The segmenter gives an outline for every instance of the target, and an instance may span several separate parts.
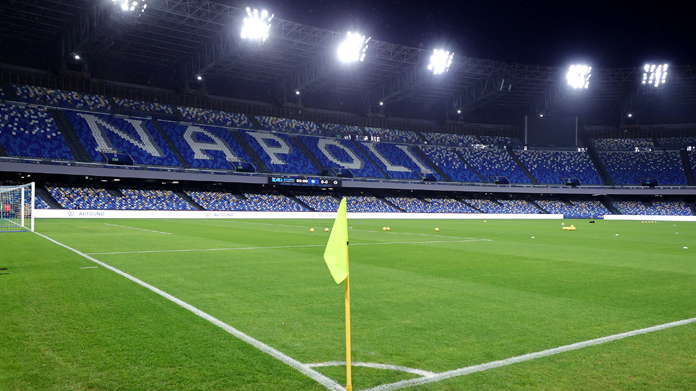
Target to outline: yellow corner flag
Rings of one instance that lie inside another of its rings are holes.
[[[336,283],[339,284],[347,278],[348,274],[348,233],[346,213],[346,198],[343,198],[340,203],[336,219],[333,226],[324,254],[324,259]]]

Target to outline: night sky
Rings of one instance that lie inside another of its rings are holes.
[[[427,1],[367,0],[340,1],[328,0],[266,0],[264,4],[280,18],[339,32],[358,29],[377,40],[428,49],[444,45],[460,55],[507,62],[537,65],[564,66],[571,62],[584,61],[595,67],[638,67],[647,62],[667,62],[671,64],[696,64],[696,41],[694,31],[694,13],[689,9],[687,1],[559,1],[492,0],[456,1],[434,0]]]

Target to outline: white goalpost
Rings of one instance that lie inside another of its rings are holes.
[[[11,232],[34,231],[34,214],[35,192],[35,186],[33,182],[28,184],[13,186],[0,186],[0,232]]]

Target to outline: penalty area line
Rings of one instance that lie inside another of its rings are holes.
[[[162,234],[171,235],[171,233],[159,231],[152,230],[134,227],[125,226],[121,225],[112,224],[108,223],[104,223],[105,225],[117,227],[143,231],[149,232]]]
[[[112,271],[145,288],[178,305],[200,317],[215,325],[241,340],[255,347],[265,353],[286,364],[312,379],[329,390],[336,391],[345,391],[345,387],[317,371],[285,354],[262,342],[244,333],[222,321],[179,299],[135,277],[77,250],[35,231],[36,234],[76,254]]]
[[[402,381],[386,384],[363,390],[364,391],[392,391],[435,382],[496,368],[563,353],[627,338],[689,324],[696,323],[696,318],[691,318],[631,331],[585,341],[546,350],[522,355],[492,362],[471,366],[435,374],[431,376]]]

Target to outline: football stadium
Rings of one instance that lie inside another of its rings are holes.
[[[670,5],[640,5],[629,11],[605,1],[607,16],[555,3],[553,11],[517,2],[349,3],[316,0],[263,3],[215,0],[26,0],[0,2],[0,369],[0,390],[563,390],[694,390],[696,385],[696,66],[686,13],[667,18]],[[588,27],[571,42],[589,41],[604,57],[577,43],[560,55],[557,44],[568,36],[543,29],[545,17],[549,26]],[[465,35],[465,26],[502,33],[476,39]],[[607,18],[615,18],[614,35],[601,36]],[[642,45],[645,51],[632,54],[617,49]],[[591,18],[583,22],[563,20],[569,14]]]

